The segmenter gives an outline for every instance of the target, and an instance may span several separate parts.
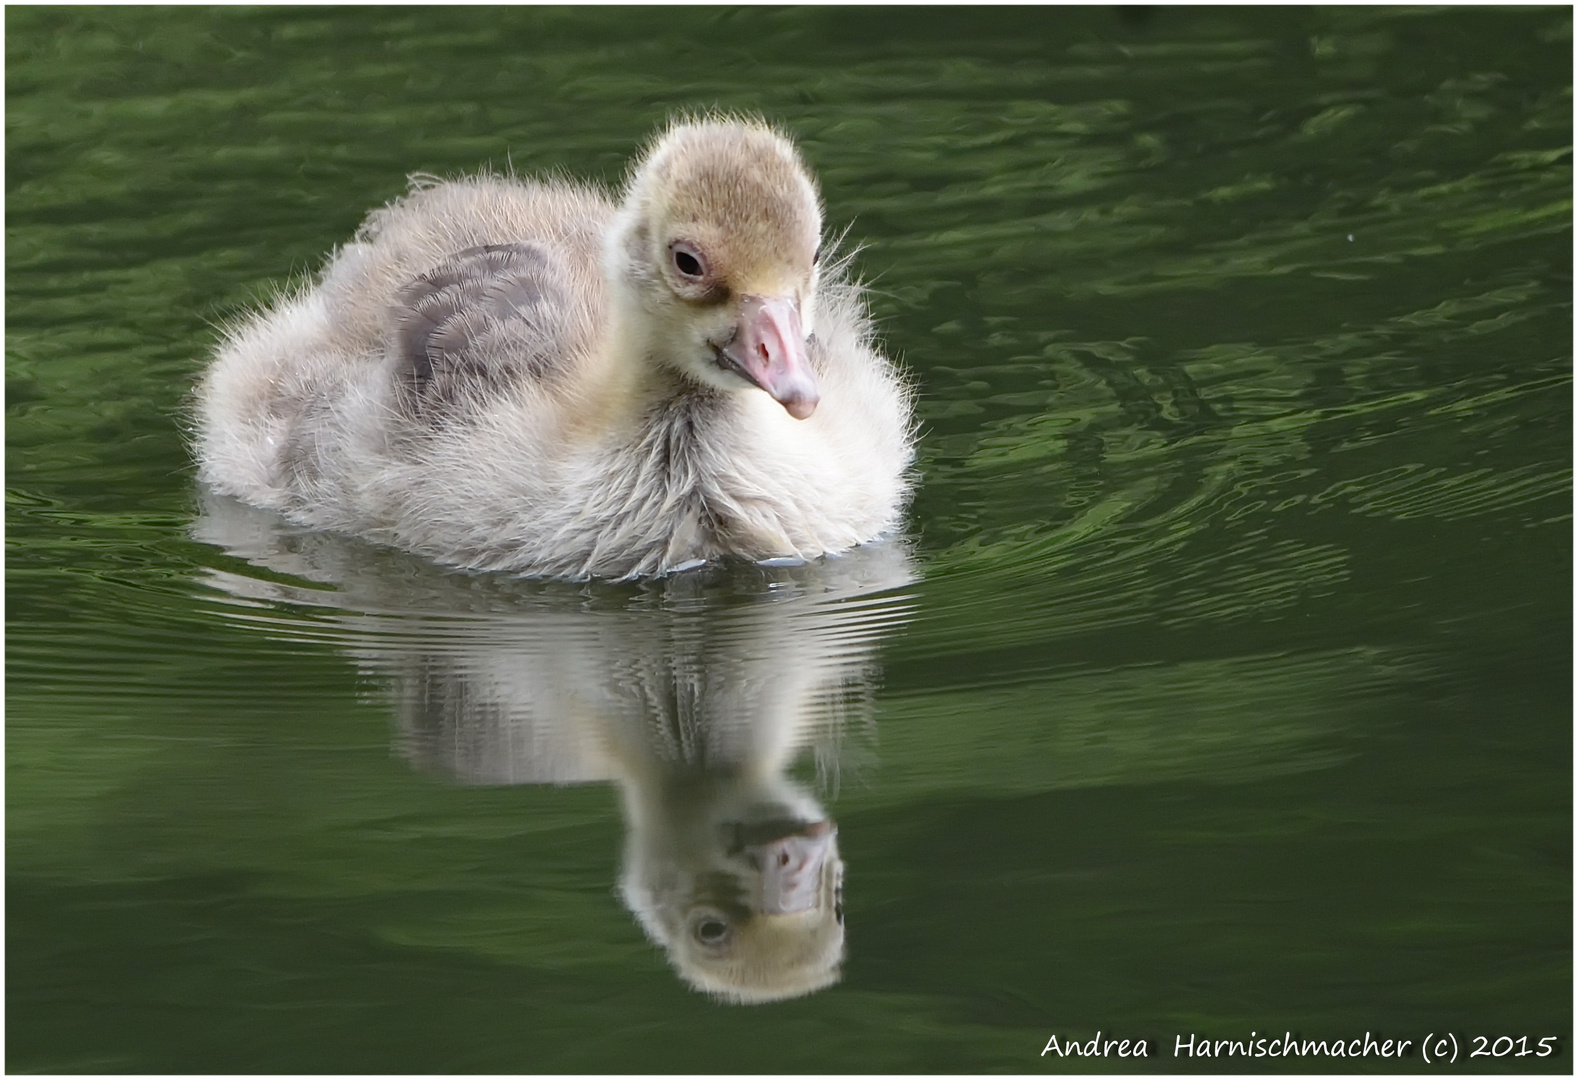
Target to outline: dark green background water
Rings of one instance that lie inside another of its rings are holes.
[[[1082,1066],[1039,1055],[1049,1035],[1147,1037],[1158,1069],[1216,1068],[1171,1055],[1178,1034],[1357,1036],[1560,1036],[1552,1058],[1458,1060],[1457,1068],[1571,1072],[1571,10],[702,10],[9,8],[6,13],[7,675],[7,1050],[10,1071],[1045,1070]],[[329,607],[240,600],[215,583],[279,578],[192,537],[197,497],[178,419],[221,321],[319,260],[415,170],[451,174],[489,164],[617,181],[630,153],[675,109],[715,105],[760,111],[794,131],[821,177],[832,224],[852,224],[887,345],[917,373],[924,427],[911,621],[882,643],[882,682],[824,798],[838,818],[848,873],[849,961],[840,987],[791,1004],[728,1009],[683,988],[613,894],[623,825],[611,787],[459,787],[406,763],[388,702]]]

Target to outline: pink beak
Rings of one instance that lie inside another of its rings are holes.
[[[789,298],[748,296],[741,297],[738,324],[730,341],[718,350],[722,359],[737,372],[782,404],[792,417],[803,420],[811,416],[820,400],[819,387],[809,364],[797,308]]]

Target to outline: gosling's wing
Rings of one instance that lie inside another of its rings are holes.
[[[404,286],[396,293],[390,346],[396,353],[396,364],[415,410],[428,417],[463,410],[495,396],[522,379],[550,381],[567,366],[574,351],[575,329],[567,276],[550,247],[531,241],[470,247],[455,253]]]

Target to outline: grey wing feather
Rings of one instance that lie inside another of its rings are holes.
[[[573,334],[564,284],[547,246],[530,242],[474,246],[457,252],[401,288],[395,298],[391,346],[411,403],[423,415],[461,410],[503,392],[510,384],[522,379],[550,380],[567,362]]]

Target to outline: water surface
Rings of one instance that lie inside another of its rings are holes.
[[[1571,10],[747,9],[7,9],[7,1068],[34,1071],[1057,1071],[1094,1065],[1039,1055],[1049,1038],[1144,1037],[1153,1056],[1112,1069],[1216,1070],[1173,1053],[1178,1035],[1352,1037],[1558,1036],[1552,1057],[1459,1059],[1455,1069],[1571,1072]],[[192,480],[182,417],[219,323],[310,271],[412,172],[557,171],[616,184],[632,151],[673,111],[714,106],[763,112],[795,134],[822,180],[830,224],[851,226],[884,339],[921,387],[921,484],[904,538],[834,565],[718,568],[642,586],[552,585],[454,573],[205,499]],[[695,992],[631,907],[633,765],[742,761],[836,820],[848,936],[836,986],[790,1002],[734,1008]],[[621,766],[587,746],[571,699],[654,721]],[[1355,1067],[1257,1060],[1259,1070]],[[1430,1069],[1418,1054],[1372,1068]]]

